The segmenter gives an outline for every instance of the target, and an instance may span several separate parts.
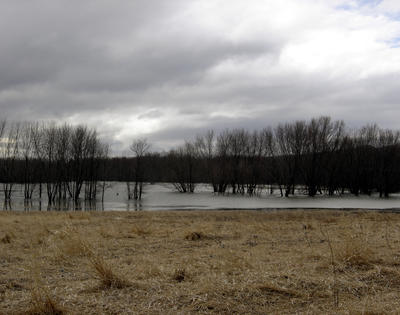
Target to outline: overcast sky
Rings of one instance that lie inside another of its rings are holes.
[[[210,128],[217,129],[240,127],[252,129],[296,119],[307,119],[321,115],[329,115],[336,119],[343,119],[351,126],[359,126],[369,122],[377,122],[383,127],[400,129],[400,0],[371,1],[311,0],[130,0],[0,0],[0,116],[9,120],[56,120],[75,124],[84,123],[96,128],[103,138],[110,142],[115,152],[122,152],[133,138],[146,137],[157,148],[166,149]]]

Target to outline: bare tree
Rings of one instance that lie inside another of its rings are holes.
[[[171,150],[168,155],[169,165],[171,170],[172,178],[172,182],[176,190],[182,193],[188,192],[193,193],[195,189],[196,185],[197,158],[195,145],[192,143],[187,141],[184,145],[174,150]]]
[[[101,201],[104,202],[105,192],[107,185],[106,180],[106,176],[108,169],[109,163],[108,165],[107,161],[109,157],[110,148],[108,144],[102,144],[100,150],[99,161],[100,159],[100,166],[99,173],[100,171],[100,176],[102,176],[102,180],[100,184],[101,194]]]
[[[216,156],[214,165],[213,170],[213,175],[215,179],[214,191],[221,194],[225,193],[231,180],[230,159],[229,146],[229,142],[230,134],[228,129],[218,135],[216,145]]]
[[[38,166],[37,172],[35,172],[35,179],[39,184],[39,199],[42,198],[44,178],[45,178],[46,163],[44,145],[44,128],[43,124],[35,123],[31,123],[31,137],[33,154],[34,158],[37,162]]]
[[[374,172],[375,156],[375,152],[378,140],[379,126],[375,125],[367,125],[358,130],[355,130],[351,135],[349,140],[347,141],[345,151],[345,158],[344,162],[346,163],[344,169],[345,177],[344,175],[345,181],[344,186],[348,188],[351,193],[357,196],[361,193],[369,195],[373,192],[375,171]]]
[[[342,121],[332,122],[329,117],[321,117],[316,119],[312,119],[307,126],[306,135],[306,149],[304,153],[303,175],[309,196],[315,196],[319,190],[322,194],[322,181],[324,172],[329,165],[329,159],[332,158],[334,152],[340,147],[344,132],[344,124]]]
[[[279,159],[279,172],[278,179],[285,187],[285,195],[287,198],[290,194],[294,194],[296,184],[300,181],[301,168],[304,155],[307,145],[307,125],[305,121],[295,121],[297,122],[278,125],[275,131],[275,136],[277,147],[277,155]]]
[[[378,143],[375,168],[376,170],[376,184],[380,197],[389,197],[389,194],[397,191],[400,187],[399,179],[400,177],[400,172],[398,168],[398,164],[400,161],[400,135],[399,131],[385,130],[380,129],[378,132]]]
[[[1,162],[2,160],[1,170],[3,181],[3,188],[4,196],[5,200],[11,200],[12,193],[14,184],[16,182],[17,178],[16,164],[19,158],[20,141],[21,127],[20,123],[10,123],[7,127],[3,126],[3,130],[2,132],[4,135],[2,139]]]
[[[203,135],[198,135],[194,143],[194,147],[196,151],[196,155],[198,156],[200,163],[201,161],[206,172],[206,180],[210,183],[212,187],[214,192],[218,192],[217,172],[216,159],[216,146],[214,132],[213,130],[209,130]]]
[[[20,143],[21,147],[21,158],[23,159],[22,174],[24,186],[24,197],[26,201],[32,199],[33,192],[35,188],[35,173],[34,152],[34,146],[32,129],[32,125],[30,123],[26,123],[22,126]]]
[[[6,126],[6,120],[0,120],[0,159],[1,157],[0,164],[0,182],[4,183],[6,179],[5,178],[4,168],[5,166],[5,162],[4,158],[6,153],[7,139],[8,138],[4,137]]]
[[[143,185],[145,173],[144,157],[148,154],[150,149],[150,145],[147,141],[147,139],[138,139],[134,140],[130,146],[130,150],[134,153],[134,183],[133,198],[136,200],[140,200],[142,197],[143,189]],[[128,194],[129,199],[132,197]],[[128,188],[128,192],[131,190]]]
[[[44,162],[45,166],[44,170],[46,173],[46,189],[48,200],[48,204],[51,205],[55,201],[57,189],[57,171],[55,166],[56,160],[56,150],[57,132],[57,128],[53,123],[47,126],[43,124],[40,130],[42,134],[38,136],[38,149],[38,153],[42,158]]]

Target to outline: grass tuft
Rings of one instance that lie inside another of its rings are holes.
[[[355,236],[349,236],[344,239],[337,247],[335,251],[336,255],[337,261],[343,264],[348,267],[368,267],[372,265],[377,259],[375,254],[368,243],[364,238]]]
[[[172,277],[172,279],[178,282],[183,282],[186,278],[187,277],[186,270],[184,269],[176,269]]]
[[[150,235],[152,233],[150,229],[147,227],[143,227],[136,225],[134,225],[131,230],[132,233],[139,236],[143,236]]]
[[[100,280],[100,286],[103,288],[122,288],[126,287],[131,286],[130,282],[114,272],[112,268],[100,255],[96,253],[96,251],[80,234],[76,229],[70,227],[66,232],[72,236],[67,238],[70,245],[69,250],[73,249],[74,252],[79,254],[87,258],[89,264],[94,272],[95,277]]]
[[[92,267],[96,276],[100,280],[101,288],[115,288],[119,289],[131,286],[132,284],[121,276],[116,274],[108,264],[99,256],[91,253],[88,257],[90,264]]]
[[[186,234],[185,237],[186,240],[193,240],[191,241],[203,239],[205,238],[205,235],[201,232],[190,232]]]
[[[66,314],[66,311],[48,294],[47,290],[43,290],[38,288],[34,288],[31,292],[32,297],[31,300],[31,307],[23,314],[30,315],[61,315]]]
[[[11,239],[10,235],[6,234],[2,239],[1,237],[1,241],[3,244],[7,244],[11,243]]]

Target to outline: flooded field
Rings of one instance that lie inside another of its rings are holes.
[[[235,209],[316,208],[341,209],[400,209],[400,195],[394,195],[383,199],[376,196],[362,196],[356,197],[352,195],[330,196],[317,196],[312,198],[301,194],[287,198],[281,198],[277,190],[274,195],[263,193],[258,196],[247,196],[227,194],[223,195],[214,194],[208,185],[198,185],[194,194],[175,192],[172,185],[167,183],[149,184],[145,185],[145,191],[142,201],[128,200],[126,183],[116,182],[107,183],[104,201],[89,202],[82,200],[77,204],[71,201],[48,206],[45,192],[41,200],[35,197],[30,201],[23,201],[23,188],[19,185],[14,186],[13,199],[5,204],[2,194],[0,198],[0,210],[23,210],[27,211],[34,210],[101,210],[105,211],[120,210],[132,211],[139,210],[183,210],[200,209],[204,210]]]

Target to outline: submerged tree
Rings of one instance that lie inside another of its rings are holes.
[[[198,161],[196,153],[195,145],[190,142],[186,142],[184,146],[179,147],[176,149],[170,151],[167,157],[170,170],[171,174],[171,180],[176,190],[182,193],[186,193],[188,192],[193,193],[197,182],[197,173]]]
[[[399,131],[385,130],[379,129],[378,138],[376,160],[376,186],[379,193],[380,197],[388,197],[390,193],[394,193],[400,189],[400,170],[398,166],[400,162],[400,135]]]
[[[293,123],[280,124],[275,130],[275,138],[277,150],[276,157],[279,161],[278,163],[279,171],[278,175],[279,185],[283,185],[285,188],[285,195],[287,198],[290,194],[294,194],[295,190],[296,184],[300,183],[300,179],[304,155],[307,148],[307,125],[305,121],[297,121]]]
[[[134,153],[134,164],[133,168],[134,172],[134,182],[133,195],[133,199],[138,200],[142,199],[143,188],[143,184],[145,177],[146,168],[145,161],[145,157],[149,152],[150,146],[146,139],[137,139],[139,140],[134,140],[130,146],[130,150]],[[131,199],[132,197],[130,193],[129,182],[128,183],[128,199]]]
[[[11,123],[6,126],[4,122],[1,127],[3,136],[2,138],[1,159],[1,177],[3,181],[3,186],[4,198],[6,201],[11,199],[14,183],[16,183],[18,179],[17,164],[19,159],[20,147],[21,123]]]
[[[342,121],[332,122],[329,117],[319,117],[321,118],[311,120],[307,126],[306,143],[306,149],[304,155],[303,174],[304,180],[309,196],[314,196],[323,189],[324,182],[324,176],[331,163],[330,163],[334,153],[340,148],[342,142],[344,131],[344,124]]]
[[[32,130],[33,124],[29,123],[25,123],[22,127],[20,145],[21,143],[21,159],[23,160],[22,165],[22,176],[24,188],[24,199],[28,200],[32,199],[33,193],[36,185],[35,178],[37,174],[37,164],[34,158],[34,147],[33,134]]]

